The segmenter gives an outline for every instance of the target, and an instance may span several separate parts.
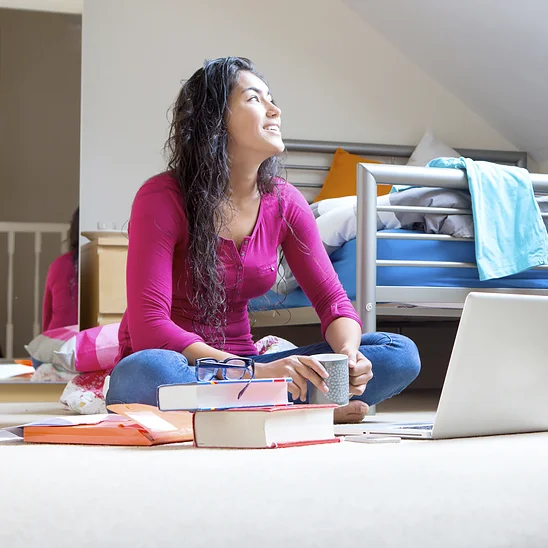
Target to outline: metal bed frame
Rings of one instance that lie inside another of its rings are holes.
[[[376,287],[376,266],[396,267],[401,266],[414,267],[477,268],[475,263],[437,261],[419,261],[377,260],[376,241],[378,237],[391,239],[466,241],[472,240],[444,235],[419,233],[402,235],[394,233],[377,234],[376,211],[409,211],[443,214],[470,215],[471,209],[412,207],[376,206],[376,184],[407,184],[418,186],[439,187],[461,189],[468,189],[467,175],[461,170],[405,166],[357,164],[357,204],[358,208],[357,221],[356,258],[357,269],[356,306],[364,327],[364,331],[375,331],[377,302],[432,303],[440,305],[457,303],[462,305],[468,293],[472,291],[497,292],[507,292],[525,294],[548,294],[548,289],[469,288],[398,286],[390,286]],[[534,191],[548,192],[548,175],[530,174]],[[534,268],[548,271],[548,264]],[[508,157],[502,153],[497,153],[498,158]]]
[[[348,152],[384,162],[384,164],[358,164],[357,171],[358,216],[357,235],[357,267],[356,308],[363,322],[364,332],[376,331],[377,315],[400,317],[419,317],[431,319],[438,317],[458,318],[467,294],[478,289],[469,288],[376,286],[376,266],[439,267],[468,268],[477,266],[471,263],[416,261],[378,261],[376,254],[376,238],[426,239],[456,241],[465,240],[444,235],[426,234],[406,235],[376,234],[377,184],[403,184],[464,189],[468,188],[466,175],[460,170],[425,168],[404,165],[416,147],[411,146],[294,140],[285,141],[289,159],[286,167],[288,174],[286,178],[304,194],[318,191],[323,183],[323,179],[313,182],[294,180],[304,173],[323,173],[329,171],[329,163],[315,160],[342,148]],[[258,311],[253,313],[254,327],[268,327],[315,324],[320,322],[311,306],[278,310]],[[527,168],[527,156],[525,152],[457,148],[458,152],[464,157]],[[451,208],[409,208],[403,210],[447,214],[470,214],[471,210],[459,210]],[[536,192],[548,192],[548,175],[530,174]],[[544,290],[510,289],[484,289],[484,291],[503,291],[517,293],[548,293]],[[394,211],[401,208],[387,206],[377,208],[384,211]],[[293,156],[304,154],[304,161],[293,162]]]

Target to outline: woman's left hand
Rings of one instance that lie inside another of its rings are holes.
[[[341,353],[348,355],[350,394],[353,395],[362,395],[367,384],[373,376],[371,363],[361,352],[357,351],[342,350]]]

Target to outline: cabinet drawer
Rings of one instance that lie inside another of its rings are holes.
[[[111,247],[99,247],[97,251],[98,255],[98,310],[99,314],[123,314],[126,308],[126,278],[125,280],[127,253],[127,248],[109,246]]]
[[[126,308],[126,279],[127,239],[119,237],[108,238],[102,237],[84,245],[81,252],[80,307],[80,329],[119,322]]]

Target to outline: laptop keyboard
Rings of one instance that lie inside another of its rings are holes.
[[[403,428],[408,429],[422,429],[426,430],[431,429],[433,428],[433,424],[423,424],[419,425],[407,425],[403,426]]]

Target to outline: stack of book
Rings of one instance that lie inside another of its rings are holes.
[[[294,405],[289,403],[287,385],[292,380],[287,378],[273,379],[236,380],[201,382],[191,384],[163,385],[158,388],[158,404],[161,411],[187,410],[194,412],[193,417],[194,444],[198,447],[223,448],[270,448],[338,442],[334,434],[333,415],[335,405]],[[249,383],[246,389],[238,399],[243,387]]]

